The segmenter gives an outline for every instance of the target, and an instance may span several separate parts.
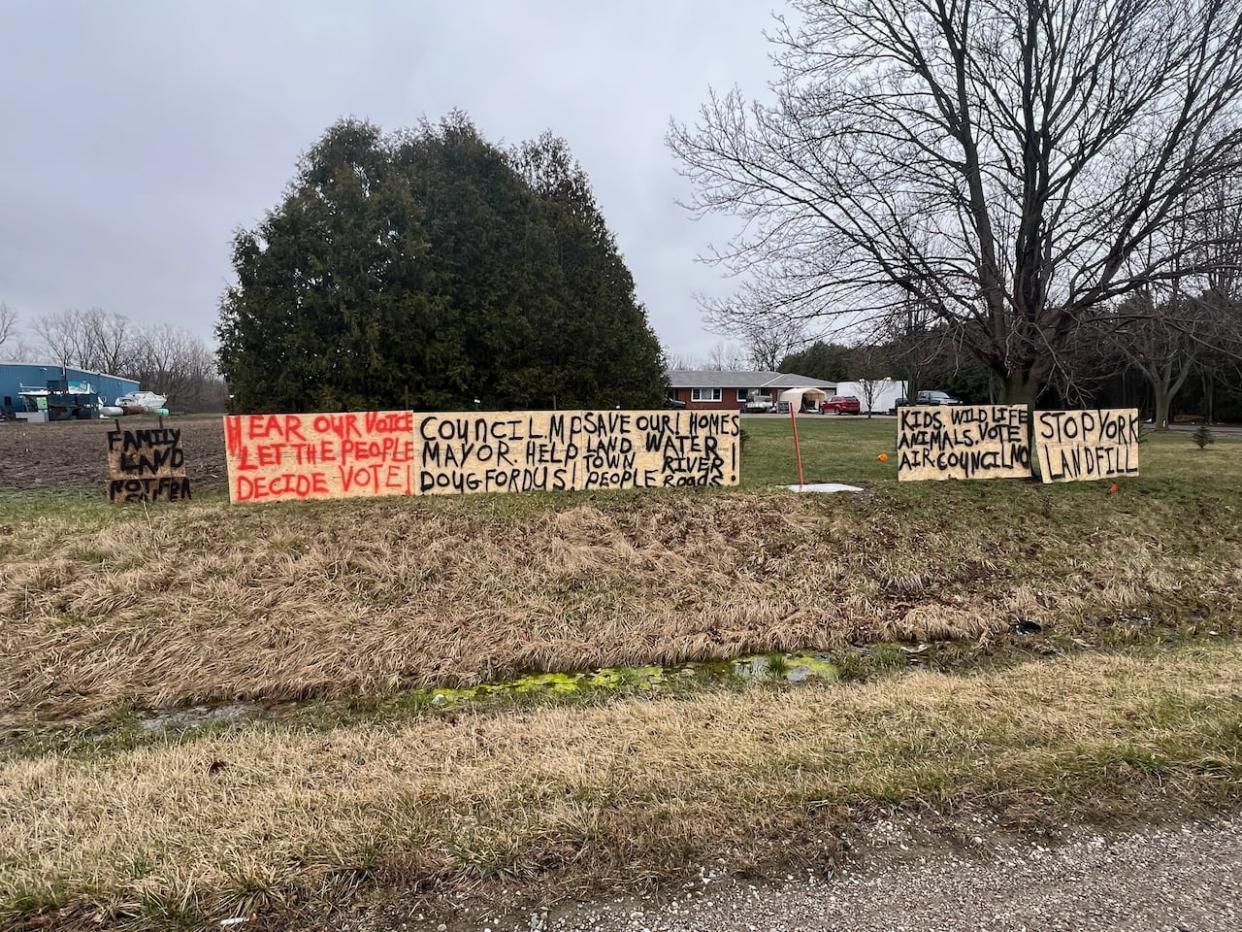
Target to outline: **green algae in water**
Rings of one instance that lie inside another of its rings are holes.
[[[691,682],[711,683],[739,679],[746,681],[773,681],[800,683],[812,680],[834,682],[841,678],[839,668],[828,660],[809,654],[775,654],[742,657],[733,661],[712,661],[690,662],[673,667],[647,666],[602,668],[589,672],[532,674],[510,680],[462,688],[436,688],[423,691],[430,704],[439,708],[454,706],[465,701],[508,695],[564,695],[597,691],[656,690],[679,687]]]
[[[824,659],[810,655],[787,655],[785,659],[787,667],[785,678],[789,683],[798,683],[810,680],[817,680],[829,682],[835,682],[841,679],[840,672],[836,664]]]

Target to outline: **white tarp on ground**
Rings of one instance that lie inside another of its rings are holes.
[[[885,378],[870,382],[871,394],[871,405],[868,407],[868,385],[858,381],[838,382],[836,394],[857,397],[860,404],[860,413],[865,414],[870,410],[876,413],[886,413],[894,408],[897,399],[905,395],[906,383],[903,381]]]
[[[843,492],[859,492],[864,490],[862,488],[845,484],[837,483],[813,483],[800,486],[798,485],[791,485],[787,487],[790,491],[804,493],[823,493],[825,494]]]

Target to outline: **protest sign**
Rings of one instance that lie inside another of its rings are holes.
[[[1031,477],[1031,459],[1028,432],[1030,415],[1025,405],[984,405],[972,406],[904,406],[898,409],[898,478],[903,481],[961,479],[1025,478]]]
[[[235,502],[287,499],[330,498],[412,494],[415,457],[411,411],[382,412],[225,416],[225,433],[230,499]]]
[[[184,452],[180,446],[180,430],[171,428],[123,429],[119,427],[107,433],[108,447],[108,475],[107,488],[110,501],[173,501],[191,498],[190,481],[186,475]]]
[[[689,486],[735,485],[740,478],[740,425],[737,413],[702,411],[609,411],[419,413],[407,411],[324,414],[226,416],[225,420],[230,497],[233,502],[280,499],[388,495],[459,494],[477,492],[544,491]]]
[[[1042,411],[1035,413],[1035,436],[1042,479],[1045,483],[1103,479],[1139,474],[1139,457],[1140,421],[1137,409]]]

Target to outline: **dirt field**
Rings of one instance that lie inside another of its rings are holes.
[[[30,491],[85,492],[102,488],[106,477],[107,447],[106,433],[113,427],[113,421],[70,421],[44,424],[0,423],[0,491]],[[182,431],[182,445],[186,452],[187,472],[195,492],[227,488],[222,419],[211,417],[165,418],[165,425]],[[156,418],[132,417],[124,420],[123,425],[129,429],[159,426]]]

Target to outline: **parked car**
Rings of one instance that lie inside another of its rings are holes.
[[[963,403],[959,400],[942,391],[919,391],[913,404],[922,406],[933,405],[959,405]],[[897,408],[910,404],[905,397],[898,397],[895,402],[889,414],[895,414]]]
[[[666,407],[669,409],[673,409],[678,410],[686,408],[686,402],[682,400],[674,398],[668,398],[666,401]]]
[[[748,393],[747,401],[743,403],[740,409],[742,413],[748,413],[752,414],[772,412],[774,405],[772,397],[753,390]]]
[[[856,396],[844,395],[833,395],[821,403],[820,410],[822,414],[834,413],[839,415],[844,414],[860,415],[861,409],[860,401]]]

